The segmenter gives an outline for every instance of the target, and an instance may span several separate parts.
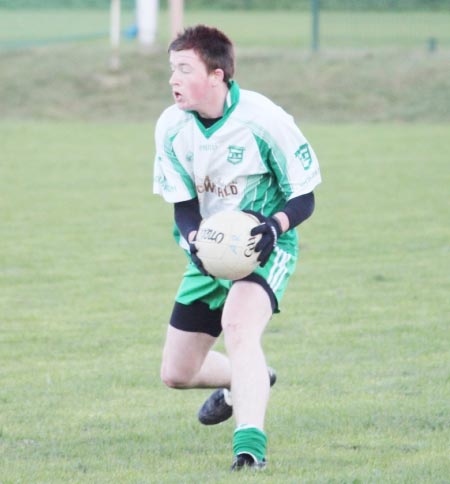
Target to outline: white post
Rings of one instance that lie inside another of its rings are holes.
[[[171,40],[175,39],[178,34],[182,32],[184,20],[183,21],[184,7],[184,0],[169,0],[170,8],[170,22]]]
[[[156,39],[158,10],[159,6],[159,0],[136,0],[136,10],[138,34],[138,38],[141,45],[144,49],[147,49],[153,45]]]
[[[120,0],[111,0],[110,11],[110,42],[112,50],[110,62],[110,68],[115,71],[119,69],[120,65],[119,51],[120,39],[120,18],[121,4]]]

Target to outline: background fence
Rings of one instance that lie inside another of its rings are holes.
[[[314,25],[311,0],[281,0],[274,2],[267,0],[219,0],[212,3],[205,0],[185,0],[185,25],[200,22],[217,24],[216,13],[220,10],[226,14],[220,18],[228,18],[225,24],[219,25],[232,35],[236,29],[248,31],[248,35],[242,35],[242,45],[268,47],[275,46],[330,49],[416,48],[432,50],[450,48],[450,2],[446,0],[324,0],[315,3],[320,5],[318,22]],[[82,41],[101,38],[108,42],[109,16],[109,0],[0,0],[0,49],[19,48],[50,43]],[[167,0],[160,0],[157,43],[165,46],[169,39]],[[124,39],[134,23],[134,0],[122,0],[122,26]],[[248,29],[248,23],[258,21],[264,15],[271,16],[272,22],[264,23],[264,29],[255,36],[256,29]],[[236,9],[240,9],[243,15],[236,15]],[[293,12],[288,16],[281,14],[286,11]],[[314,32],[313,25],[319,29]]]

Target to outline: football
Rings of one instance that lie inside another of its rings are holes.
[[[229,210],[220,212],[204,219],[200,225],[196,238],[195,244],[198,250],[197,254],[207,272],[215,277],[230,280],[238,280],[252,273],[259,264],[257,258],[259,254],[255,252],[255,247],[262,235],[252,236],[249,232],[260,223],[255,216],[238,210]]]

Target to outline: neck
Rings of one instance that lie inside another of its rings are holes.
[[[213,90],[211,98],[205,103],[205,107],[201,108],[197,111],[200,116],[207,119],[212,118],[214,119],[222,117],[224,113],[224,107],[226,98],[228,94],[228,86],[223,82]]]

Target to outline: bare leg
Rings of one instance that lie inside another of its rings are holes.
[[[230,364],[227,356],[211,349],[216,341],[216,338],[207,334],[182,331],[169,325],[167,332],[166,340],[163,352],[161,371],[161,378],[166,385],[175,388],[205,388],[230,387],[231,375]]]
[[[268,295],[260,285],[252,282],[243,281],[234,284],[230,291],[224,308],[222,320],[226,348],[231,362],[232,376],[233,409],[237,426],[246,424],[263,430],[265,414],[269,396],[269,382],[265,358],[261,344],[262,334],[272,314],[271,304]]]

